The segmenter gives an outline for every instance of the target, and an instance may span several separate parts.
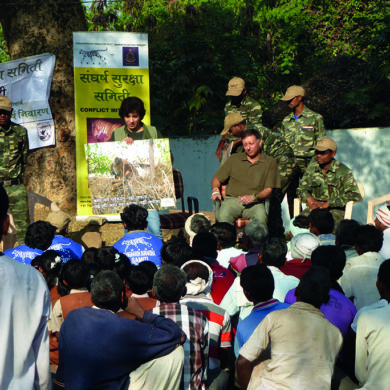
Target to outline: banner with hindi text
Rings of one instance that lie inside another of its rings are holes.
[[[148,34],[111,32],[77,32],[73,34],[74,52],[74,72],[75,96],[77,190],[77,217],[95,215],[92,205],[90,190],[88,186],[88,171],[86,149],[86,145],[109,142],[114,131],[124,124],[118,113],[122,100],[130,96],[136,96],[143,100],[146,111],[143,121],[146,125],[150,124],[149,80],[148,57]],[[118,215],[112,219],[118,219]],[[112,158],[116,157],[114,152]],[[111,212],[116,214],[117,210]]]
[[[54,124],[48,100],[49,98],[55,63],[55,56],[52,54],[43,54],[35,56],[28,57],[0,64],[0,94],[10,97],[13,109],[11,121],[26,127],[28,133],[29,149],[33,149],[53,145],[55,144],[55,133]]]

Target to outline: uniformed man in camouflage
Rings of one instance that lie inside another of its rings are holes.
[[[0,96],[0,182],[4,187],[9,197],[9,208],[15,222],[17,239],[20,246],[24,243],[24,239],[27,228],[30,222],[29,218],[27,193],[23,183],[23,177],[26,169],[28,146],[27,129],[11,121],[12,110],[13,111],[11,102],[9,98],[5,96]]]
[[[228,82],[228,90],[225,95],[230,98],[230,102],[227,103],[225,107],[225,117],[231,113],[240,113],[244,119],[246,119],[248,123],[252,123],[261,126],[262,122],[261,121],[262,111],[260,103],[247,95],[247,90],[245,86],[245,82],[242,78],[234,77]],[[223,151],[226,150],[226,146],[231,142],[229,134],[225,134],[219,143],[216,153],[217,158],[221,160],[223,155]]]
[[[221,135],[229,134],[229,138],[230,142],[227,147],[222,163],[233,153],[237,153],[244,152],[241,137],[243,132],[247,129],[255,129],[259,131],[262,139],[262,149],[265,154],[277,160],[281,181],[281,188],[274,189],[270,200],[269,219],[268,225],[271,236],[284,236],[283,222],[281,216],[281,203],[295,173],[295,168],[294,155],[292,149],[283,138],[276,135],[264,126],[249,123],[238,113],[231,113],[226,116],[224,124],[224,128]]]
[[[292,112],[283,121],[280,130],[281,135],[284,137],[293,150],[297,167],[296,174],[290,187],[287,193],[291,217],[293,214],[293,200],[296,196],[296,190],[299,184],[299,179],[302,177],[314,154],[312,149],[321,138],[325,136],[325,129],[322,116],[306,107],[304,103],[305,90],[300,86],[292,86],[287,89],[286,94],[280,99],[287,103]]]
[[[314,149],[315,157],[307,168],[298,188],[297,193],[302,202],[307,204],[308,208],[304,210],[302,214],[308,215],[311,210],[319,208],[330,210],[335,220],[336,224],[344,218],[345,206],[348,201],[361,201],[362,199],[359,189],[355,181],[351,170],[343,164],[334,159],[337,148],[336,142],[326,136],[318,141]]]

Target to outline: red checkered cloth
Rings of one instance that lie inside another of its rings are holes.
[[[248,223],[250,219],[244,218],[239,218],[235,221],[235,225],[238,229],[239,228],[245,227]],[[226,189],[227,185],[222,185],[221,189],[221,193],[222,199],[226,196]]]

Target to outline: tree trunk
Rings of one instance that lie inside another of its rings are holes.
[[[87,27],[83,9],[80,3],[70,0],[36,0],[30,3],[20,0],[0,0],[0,21],[8,48],[11,60],[44,53],[53,53],[56,57],[56,61],[50,97],[50,105],[53,116],[56,133],[56,145],[52,147],[47,147],[34,150],[29,153],[25,182],[27,190],[38,193],[57,203],[62,210],[75,214],[76,205],[76,185],[74,99],[73,66],[73,31],[86,31]]]

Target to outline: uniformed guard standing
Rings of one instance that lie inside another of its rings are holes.
[[[27,192],[23,183],[23,179],[26,168],[28,147],[27,129],[11,121],[12,107],[11,100],[6,96],[0,96],[0,183],[4,186],[9,198],[9,207],[10,211],[13,216],[17,232],[16,233],[19,245],[24,244],[25,233],[30,223]]]
[[[325,129],[322,116],[306,107],[304,101],[305,91],[303,87],[294,85],[288,88],[285,94],[280,100],[285,101],[288,106],[292,111],[283,121],[280,130],[280,132],[292,149],[294,153],[295,161],[297,167],[295,176],[287,192],[290,212],[290,217],[293,217],[293,201],[296,196],[296,191],[299,185],[299,179],[303,177],[306,169],[314,155],[313,149],[319,140],[325,136]]]

